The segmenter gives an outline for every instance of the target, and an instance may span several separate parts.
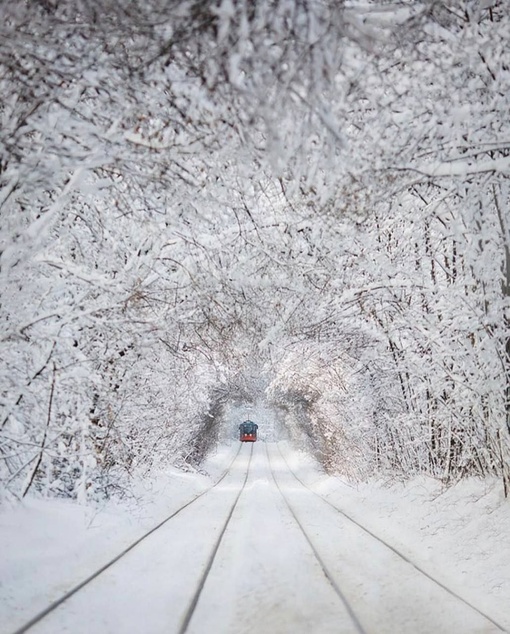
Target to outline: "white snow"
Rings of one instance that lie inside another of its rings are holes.
[[[496,632],[501,630],[470,607],[469,603],[505,628],[510,629],[510,509],[497,482],[467,480],[447,490],[431,479],[421,478],[406,483],[374,481],[356,485],[324,474],[311,458],[284,443],[261,442],[244,445],[224,481],[165,524],[29,631],[53,633],[178,632],[184,615],[249,467],[248,477],[216,555],[187,631],[198,633],[358,632],[314,555],[315,549],[366,632],[446,632]],[[136,503],[108,505],[98,512],[66,501],[27,500],[22,506],[4,510],[0,518],[0,541],[5,546],[0,553],[0,633],[10,634],[145,533],[217,480],[238,451],[237,441],[221,445],[204,467],[204,473],[168,472],[155,481],[139,483]],[[321,499],[321,496],[414,563],[414,567]],[[448,593],[420,572],[419,568],[455,593]],[[306,534],[297,526],[298,518]]]

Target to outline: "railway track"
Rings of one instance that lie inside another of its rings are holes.
[[[340,507],[318,493],[306,484],[295,472],[290,466],[280,447],[276,445],[278,453],[286,467],[286,471],[299,486],[305,492],[336,513],[338,517],[347,522],[357,530],[362,531],[368,538],[381,546],[427,582],[434,585],[440,593],[445,593],[455,602],[471,613],[471,618],[465,620],[476,620],[475,614],[480,624],[476,626],[464,626],[464,629],[455,629],[454,625],[450,631],[477,632],[509,632],[506,628],[481,609],[442,582],[387,541],[354,518]],[[321,548],[317,544],[317,538],[310,538],[310,531],[306,529],[295,504],[289,500],[289,491],[295,489],[290,484],[282,485],[282,471],[277,478],[272,467],[272,477],[296,520],[300,525],[314,551],[323,562],[327,559],[320,553]],[[383,630],[371,627],[365,630],[361,624],[364,610],[359,610],[359,618],[358,611],[349,601],[348,597],[349,593],[341,589],[341,584],[337,581],[339,574],[334,572],[324,563],[324,570],[325,574],[334,586],[337,593],[342,600],[349,604],[349,610],[361,632],[369,631],[375,633]],[[431,627],[430,631],[438,632],[441,630]],[[437,609],[437,604],[433,604],[431,609]],[[401,631],[396,624],[394,631]],[[270,462],[275,460],[269,457],[269,449],[267,449]],[[367,582],[375,582],[373,578]],[[358,565],[363,565],[361,560]],[[479,629],[470,629],[474,627]]]
[[[272,468],[266,443],[256,443],[254,464],[246,478],[217,542],[214,552],[201,580],[189,613],[178,634],[201,634],[207,632],[217,632],[223,634],[238,634],[246,632],[277,633],[312,631],[327,634],[367,634],[314,544],[307,529],[300,521],[279,485]],[[231,600],[233,604],[226,611],[227,615],[215,614],[215,610]]]
[[[300,519],[284,490],[280,485],[271,464],[271,460],[267,443],[266,446],[266,453],[270,468],[272,478],[275,484],[290,512],[309,545],[324,575],[328,581],[346,610],[351,620],[356,631],[360,634],[367,634],[352,606],[349,600],[341,588],[319,551],[309,533]],[[290,473],[293,473],[287,463],[286,463]]]
[[[149,530],[145,532],[138,538],[99,568],[52,602],[44,609],[40,611],[29,620],[12,632],[12,634],[23,634],[33,630],[39,625],[50,615],[60,608],[73,597],[82,591],[115,565],[126,557],[130,553],[158,531],[183,512],[219,486],[227,477],[230,473],[234,464],[238,459],[242,448],[241,444],[234,457],[220,477],[214,483],[172,512],[160,522]],[[246,474],[246,478],[249,471],[249,462]]]
[[[242,444],[226,470],[215,483],[176,510],[123,551],[12,633],[53,634],[60,631],[133,634],[143,631],[189,634],[307,633],[311,631],[326,634],[382,634],[400,632],[444,634],[453,632],[489,634],[507,631],[491,617],[461,597],[359,521],[309,487],[291,467],[278,445],[258,443],[249,445]],[[133,602],[137,609],[124,609]]]
[[[231,520],[240,498],[246,486],[250,470],[250,467],[253,454],[254,445],[251,445],[248,466],[242,485],[238,492],[216,540],[214,543],[205,567],[185,613],[177,634],[183,634],[187,631],[204,587],[214,562],[228,526]]]

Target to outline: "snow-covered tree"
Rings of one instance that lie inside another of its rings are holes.
[[[509,398],[510,390],[508,122],[509,62],[506,44],[509,21],[504,3],[457,0],[401,3],[248,0],[80,2],[5,3],[0,35],[0,316],[1,398],[0,477],[6,490],[18,497],[37,487],[48,494],[88,496],[120,490],[133,470],[161,466],[165,460],[199,460],[205,450],[200,431],[209,425],[212,439],[229,400],[260,398],[261,385],[269,385],[268,397],[292,416],[289,430],[297,437],[305,434],[326,467],[360,477],[373,468],[426,473],[451,481],[468,474],[499,474],[509,488]]]

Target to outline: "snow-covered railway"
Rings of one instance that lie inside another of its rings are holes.
[[[15,633],[52,634],[63,631],[103,634],[112,633],[238,634],[263,633],[380,634],[411,631],[415,634],[463,632],[489,634],[506,630],[450,589],[335,504],[315,491],[300,466],[292,468],[277,443],[241,444],[218,480],[179,508],[82,583],[69,590]]]
[[[126,558],[134,549],[146,546],[146,540],[166,527],[169,522],[202,498],[227,482],[227,488],[231,487],[230,481],[240,468],[245,471],[247,475],[249,469],[244,456],[241,456],[241,445],[217,481],[185,503],[172,510],[170,514],[155,526],[146,532],[102,566],[87,576],[78,584],[68,589],[46,607],[21,626],[14,630],[13,634],[23,634],[27,632],[56,632],[66,628],[62,624],[70,619],[66,615],[66,611],[71,614],[71,631],[82,632],[90,632],[91,620],[86,618],[81,622],[74,618],[75,611],[71,602],[80,603],[84,594],[96,592],[91,587],[108,575],[116,576],[116,572],[112,572],[112,568],[116,565],[125,565]],[[110,620],[108,611],[97,612],[96,608],[102,606],[91,602],[89,606],[91,619],[99,618],[101,623],[97,632],[117,632],[122,617],[120,613],[113,613]],[[113,604],[119,597],[118,593],[110,596]],[[128,627],[125,631],[138,631]],[[126,578],[132,580],[129,573]]]
[[[294,516],[276,484],[267,449],[267,443],[258,443],[253,448],[251,467],[244,487],[238,497],[229,521],[222,532],[222,539],[214,553],[214,561],[207,569],[207,577],[201,582],[199,599],[194,606],[194,614],[186,621],[186,628],[178,631],[199,634],[207,632],[234,634],[252,632],[277,634],[308,632],[359,634],[365,632],[346,600],[327,573],[327,567],[311,544],[303,527]]]
[[[379,634],[408,631],[417,634],[463,632],[491,633],[508,631],[502,625],[450,588],[381,537],[306,484],[290,466],[279,446],[274,444],[269,452],[276,484],[296,520],[305,531],[311,545],[319,558],[327,563],[327,575],[360,624],[360,630]]]

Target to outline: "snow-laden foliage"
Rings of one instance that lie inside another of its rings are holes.
[[[166,461],[199,461],[239,404],[260,402],[263,395],[282,413],[292,436],[306,441],[329,469],[361,478],[375,469],[427,473],[450,481],[468,474],[498,473],[509,488],[510,327],[509,128],[510,62],[507,51],[509,20],[504,2],[460,0],[400,3],[248,0],[79,2],[6,3],[0,31],[0,314],[1,401],[0,476],[5,492],[18,497],[36,489],[48,495],[92,497],[125,490],[134,471],[163,467]]]
[[[374,408],[370,378],[363,363],[351,355],[361,350],[351,350],[349,354],[335,342],[314,343],[294,344],[284,355],[274,369],[276,377],[268,389],[269,397],[276,407],[282,411],[289,434],[294,442],[313,452],[327,469],[357,478],[366,477],[374,464]],[[362,343],[363,349],[367,342],[357,333],[348,333],[343,343]]]

